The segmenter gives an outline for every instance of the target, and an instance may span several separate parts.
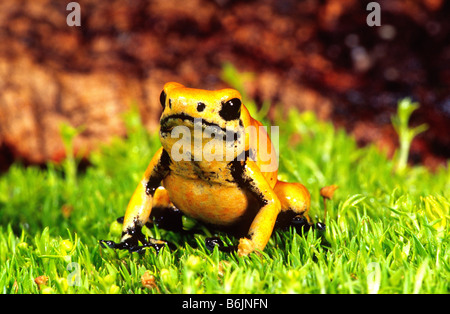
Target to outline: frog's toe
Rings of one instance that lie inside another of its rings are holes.
[[[119,244],[113,241],[107,240],[99,240],[99,243],[101,247],[107,247],[111,248],[116,249],[118,245]]]
[[[291,224],[294,227],[298,233],[305,232],[306,232],[311,228],[311,224],[309,222],[305,217],[301,216],[296,216],[292,219]]]
[[[317,230],[321,232],[325,231],[326,227],[325,223],[319,222],[315,224],[311,224],[305,217],[299,216],[295,216],[292,220],[291,225],[296,229],[297,233],[307,232],[311,229]]]
[[[103,247],[108,247],[113,249],[124,250],[128,250],[131,252],[138,251],[138,248],[143,246],[134,245],[129,241],[118,242],[120,243],[108,240],[100,240],[99,242],[102,248]]]
[[[303,214],[296,214],[291,211],[286,211],[280,213],[277,218],[275,228],[283,230],[287,230],[292,226],[296,231],[296,232],[300,234],[308,232],[310,229],[317,230],[320,232],[324,232],[326,228],[325,223],[320,222],[313,224],[309,218],[309,217]]]
[[[213,251],[216,246],[217,248],[218,246],[219,250],[224,247],[224,244],[222,240],[218,237],[207,237],[205,240],[205,245],[208,250]]]
[[[220,251],[225,252],[233,252],[237,250],[237,247],[235,246],[225,246],[222,240],[218,237],[209,237],[205,239],[205,246],[211,251],[213,251],[216,246],[217,246]]]
[[[175,250],[176,248],[176,246],[174,244],[164,240],[151,238],[148,238],[146,243],[142,246],[143,248],[148,247],[153,247],[159,254],[159,251],[167,245],[170,249]]]
[[[121,242],[117,243],[113,241],[105,240],[99,240],[101,247],[108,247],[114,249],[127,250],[130,252],[135,252],[142,253],[145,248],[153,247],[158,254],[160,250],[167,245],[170,249],[175,249],[175,246],[171,243],[167,241],[150,238],[148,238],[142,243],[140,240],[139,242],[131,238],[129,238]],[[143,244],[141,245],[139,243]]]
[[[239,240],[238,251],[238,255],[241,256],[245,256],[249,254],[255,250],[254,242],[247,238],[242,238]]]
[[[315,224],[314,227],[318,230],[322,232],[324,232],[326,230],[326,226],[325,223],[319,222]]]

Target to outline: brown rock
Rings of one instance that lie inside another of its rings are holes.
[[[144,123],[149,130],[155,129],[161,109],[157,99],[164,82],[175,80],[190,86],[213,89],[224,87],[220,74],[223,62],[232,62],[239,70],[255,73],[255,80],[246,85],[249,93],[260,105],[264,100],[301,110],[313,110],[323,119],[331,119],[356,135],[362,144],[374,141],[392,150],[397,146],[391,132],[389,116],[395,112],[397,100],[408,95],[423,105],[412,117],[415,125],[428,123],[430,127],[412,147],[412,161],[439,164],[449,158],[450,109],[449,70],[442,64],[448,64],[450,47],[447,40],[450,29],[445,12],[449,9],[449,3],[435,0],[419,1],[398,0],[381,1],[383,30],[367,27],[365,20],[367,12],[363,3],[353,0],[306,1],[278,0],[247,2],[197,0],[193,1],[113,1],[78,0],[81,7],[81,27],[69,27],[66,23],[66,3],[56,0],[32,1],[2,0],[0,6],[0,164],[4,165],[18,159],[31,163],[42,163],[48,160],[59,160],[65,156],[59,131],[62,122],[85,130],[74,140],[75,151],[86,152],[116,135],[123,136],[125,131],[120,114],[134,104],[138,106]]]

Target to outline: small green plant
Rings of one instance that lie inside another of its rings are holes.
[[[425,124],[420,125],[414,128],[410,128],[408,124],[411,115],[419,106],[419,104],[415,102],[411,102],[411,99],[407,98],[399,101],[398,106],[397,114],[391,118],[393,126],[399,137],[399,141],[400,147],[395,157],[396,171],[400,173],[404,172],[407,166],[408,158],[411,144],[415,136],[427,130],[428,126]]]
[[[76,184],[77,168],[77,162],[76,157],[74,151],[73,142],[74,138],[78,135],[84,130],[83,126],[76,128],[72,127],[71,125],[66,123],[61,123],[60,130],[61,136],[65,150],[66,156],[65,160],[62,161],[62,166],[66,175],[66,179],[68,184]]]

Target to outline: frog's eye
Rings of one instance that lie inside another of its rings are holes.
[[[160,95],[160,102],[163,108],[164,111],[165,107],[165,106],[167,95],[164,90],[163,90]]]
[[[224,120],[229,121],[238,119],[240,117],[241,101],[241,100],[237,98],[232,99],[222,103],[222,107],[219,113],[219,114]]]

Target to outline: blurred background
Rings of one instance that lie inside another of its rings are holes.
[[[408,96],[422,105],[412,115],[411,126],[427,123],[430,129],[416,137],[411,147],[410,162],[423,164],[433,169],[446,163],[450,156],[450,0],[377,0],[381,7],[381,27],[369,27],[366,22],[368,1],[352,0],[270,0],[256,1],[208,0],[154,0],[113,0],[107,1],[79,0],[81,11],[81,27],[69,27],[66,23],[68,0],[0,0],[0,169],[4,171],[16,160],[29,164],[42,164],[49,160],[62,160],[65,151],[60,132],[60,123],[66,123],[76,127],[83,126],[83,131],[74,141],[76,151],[86,153],[115,136],[127,136],[121,114],[136,105],[146,127],[151,131],[157,128],[160,112],[159,95],[165,82],[174,80],[191,87],[213,89],[225,87],[221,75],[224,63],[231,62],[239,71],[254,73],[245,85],[247,93],[259,104],[268,99],[274,106],[312,110],[322,119],[330,120],[354,135],[360,145],[374,143],[391,155],[398,144],[390,119],[396,111],[398,100]]]

